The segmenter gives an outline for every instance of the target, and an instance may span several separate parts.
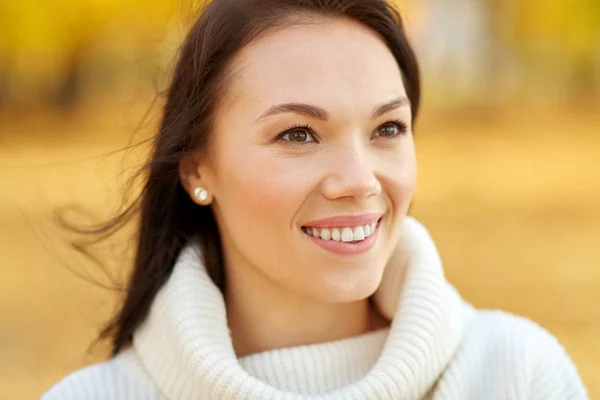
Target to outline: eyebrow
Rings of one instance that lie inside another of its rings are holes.
[[[371,118],[375,119],[383,115],[388,112],[406,105],[409,105],[409,101],[407,97],[401,97],[395,99],[391,101],[380,105],[374,108]]]
[[[294,113],[304,115],[318,120],[327,121],[331,115],[325,110],[317,106],[307,104],[291,102],[272,106],[257,119],[257,123],[271,116],[282,113]],[[375,119],[390,111],[409,104],[409,101],[407,97],[400,97],[377,106],[373,109],[371,118]]]
[[[271,116],[281,113],[295,113],[321,120],[326,121],[329,119],[329,113],[325,110],[319,107],[307,104],[297,103],[286,103],[277,105],[271,107],[257,119],[257,123]]]

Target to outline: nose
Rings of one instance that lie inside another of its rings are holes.
[[[334,156],[330,153],[329,161],[330,168],[327,176],[323,183],[322,190],[323,195],[329,199],[349,198],[362,199],[377,195],[381,193],[381,185],[375,173],[373,160],[367,149],[363,149],[361,145],[353,145],[335,152]]]

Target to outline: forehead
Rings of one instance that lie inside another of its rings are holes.
[[[246,110],[263,109],[277,103],[292,101],[311,103],[325,107],[336,113],[336,108],[352,112],[352,108],[372,108],[374,104],[405,95],[400,70],[392,54],[383,41],[375,32],[357,22],[341,19],[321,19],[291,26],[269,34],[251,43],[241,50],[232,63],[233,79],[229,90],[230,102],[244,105]]]

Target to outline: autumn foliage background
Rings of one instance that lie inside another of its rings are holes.
[[[531,318],[555,334],[571,354],[593,398],[600,397],[600,117],[600,1],[589,0],[395,0],[407,20],[408,30],[423,66],[424,104],[416,129],[416,143],[419,160],[419,186],[411,213],[429,228],[438,245],[448,278],[468,301],[481,308],[499,308]],[[0,2],[0,350],[0,399],[34,399],[66,373],[106,357],[108,347],[102,343],[88,350],[99,329],[113,311],[122,294],[112,289],[127,275],[131,254],[131,228],[95,247],[101,266],[79,255],[68,243],[79,238],[60,229],[54,218],[57,211],[72,203],[85,212],[68,214],[82,224],[101,220],[116,211],[129,176],[143,160],[148,146],[127,147],[153,135],[158,121],[162,99],[158,94],[166,87],[181,39],[198,12],[199,4],[184,0],[4,0]]]

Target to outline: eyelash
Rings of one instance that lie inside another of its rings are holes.
[[[298,125],[293,125],[283,131],[277,136],[276,140],[290,146],[296,147],[310,143],[318,142],[316,139],[314,130],[312,128],[309,124],[296,124]],[[299,143],[288,140],[282,139],[285,135],[293,132],[296,130],[306,130],[313,137],[314,141],[302,143]],[[392,139],[405,134],[409,131],[406,123],[398,119],[391,119],[386,121],[379,125],[377,129],[390,124],[396,125],[399,130],[399,133],[393,136],[387,137],[383,137],[385,138]]]
[[[390,137],[394,138],[400,135],[405,135],[408,131],[408,127],[406,123],[398,119],[390,119],[382,123],[378,128],[378,129],[388,124],[392,124],[396,125],[399,129],[399,133],[397,135]]]

